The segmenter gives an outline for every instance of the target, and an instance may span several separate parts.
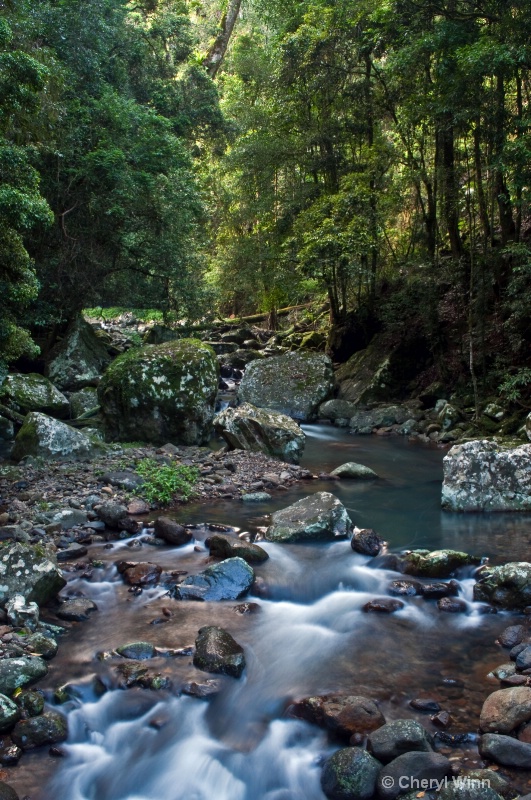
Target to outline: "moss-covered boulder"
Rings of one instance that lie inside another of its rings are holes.
[[[69,398],[71,413],[72,418],[76,418],[98,406],[98,399],[96,387],[85,387],[85,388],[71,394]]]
[[[117,358],[105,373],[97,390],[107,438],[111,440],[151,442],[155,444],[170,442],[190,445],[208,442],[215,409],[218,379],[218,364],[212,349],[199,340],[183,339],[132,350]]]
[[[0,693],[4,695],[10,695],[20,688],[31,685],[45,676],[48,672],[48,668],[45,661],[39,657],[31,656],[22,656],[20,657],[0,659]]]
[[[399,570],[405,574],[423,577],[436,578],[450,577],[459,568],[481,564],[481,559],[463,552],[447,549],[435,551],[416,550],[406,553],[398,557]]]
[[[299,426],[291,417],[268,409],[258,408],[249,403],[244,403],[236,408],[228,408],[216,415],[214,419],[214,425],[231,448],[262,452],[290,463],[298,463],[302,455],[305,444],[305,435]]]
[[[43,745],[51,744],[55,744],[66,740],[68,735],[68,725],[66,717],[62,714],[56,711],[50,710],[39,716],[23,720],[17,723],[11,735],[13,742],[25,750],[30,750]]]
[[[321,778],[321,786],[324,793],[329,800],[369,800],[374,797],[377,779],[382,765],[366,751],[357,747],[348,747],[337,751],[324,762]]]
[[[94,441],[83,433],[62,422],[39,412],[30,412],[25,418],[24,422],[16,437],[12,455],[13,460],[19,461],[27,456],[41,457],[47,460],[72,460],[89,458],[102,448],[102,444],[97,445]]]
[[[522,610],[531,605],[531,563],[523,562],[512,562],[501,566],[490,568],[484,571],[474,587],[474,599],[481,602],[486,602],[500,608],[515,610]]]
[[[0,605],[4,605],[9,599],[18,594],[23,596],[28,603],[34,602],[41,605],[54,597],[65,586],[66,582],[58,566],[52,550],[40,545],[28,545],[15,542],[0,542]]]
[[[82,316],[78,316],[71,323],[59,344],[53,349],[46,373],[52,382],[61,390],[76,390],[91,384],[101,375],[111,360],[106,346],[98,337],[91,326]]]
[[[69,416],[70,409],[68,399],[45,377],[39,374],[11,374],[6,377],[0,389],[0,400],[18,413],[25,414],[31,411],[40,411],[55,417],[64,418]]]
[[[239,401],[280,412],[300,421],[309,421],[316,418],[319,405],[332,394],[334,387],[333,365],[329,358],[322,354],[306,352],[290,352],[283,355],[252,362],[247,368],[241,383],[238,394]]]

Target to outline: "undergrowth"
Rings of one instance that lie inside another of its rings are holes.
[[[137,464],[136,471],[144,480],[143,486],[138,487],[137,492],[150,504],[156,503],[162,505],[167,505],[176,499],[188,500],[192,494],[199,475],[198,468],[182,465],[172,465],[160,464],[152,459],[147,458],[142,460]]]

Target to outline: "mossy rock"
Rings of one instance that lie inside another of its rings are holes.
[[[47,370],[47,375],[50,379],[59,389],[77,390],[91,384],[101,375],[111,358],[104,343],[100,341],[92,327],[81,315],[73,320],[68,328],[64,337],[54,349]]]
[[[205,343],[195,339],[182,339],[158,345],[152,345],[129,351],[116,359],[106,371],[97,390],[107,439],[114,441],[141,441],[159,444],[170,442],[189,445],[206,443],[209,439],[217,394],[218,366],[214,351]]]
[[[67,460],[86,459],[105,447],[101,443],[97,444],[86,435],[64,423],[38,412],[31,412],[26,416],[23,424],[16,437],[12,457],[14,461],[19,461],[28,456],[36,458],[41,457],[47,460]]]
[[[97,389],[94,387],[87,387],[71,394],[69,398],[71,412],[72,418],[76,418],[95,408],[98,404]]]
[[[405,574],[424,577],[437,578],[451,577],[458,568],[480,564],[481,559],[463,552],[446,549],[428,552],[424,551],[413,551],[399,557],[400,570]]]
[[[43,375],[33,374],[16,374],[8,375],[0,388],[0,397],[3,402],[17,412],[23,414],[33,411],[40,411],[55,417],[62,418],[68,417],[70,410],[68,399]]]

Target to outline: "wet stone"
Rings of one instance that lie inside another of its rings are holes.
[[[442,709],[438,702],[432,699],[426,698],[418,698],[410,701],[409,705],[416,710],[420,711],[423,713],[437,713]]]
[[[467,609],[467,605],[465,601],[455,598],[444,597],[437,600],[437,605],[438,609],[442,612],[449,613],[466,613]]]
[[[14,743],[18,745],[24,750],[29,750],[45,744],[53,744],[66,740],[68,733],[67,720],[63,715],[55,711],[48,711],[39,716],[19,721],[16,725],[11,735]]]
[[[123,578],[126,583],[132,586],[143,586],[158,583],[163,568],[155,564],[147,562],[140,562],[127,568],[123,573]]]
[[[420,752],[431,752],[433,748],[433,740],[424,727],[414,720],[406,719],[399,719],[386,724],[370,734],[368,740],[369,749],[375,757],[385,765],[404,753],[413,751]]]
[[[66,549],[57,551],[57,561],[72,561],[77,559],[82,558],[87,555],[88,551],[84,545],[76,543],[71,543]]]
[[[436,599],[449,597],[458,595],[459,589],[459,583],[454,580],[447,582],[440,582],[421,584],[421,594],[427,599]]]
[[[58,648],[57,642],[52,638],[40,632],[35,632],[26,638],[25,642],[27,647],[32,654],[40,656],[46,660],[50,660],[56,655]]]
[[[154,528],[155,532],[155,536],[162,540],[166,543],[175,546],[182,546],[189,543],[193,539],[193,534],[185,527],[173,520],[167,517],[160,517],[156,519]]]
[[[224,674],[236,678],[241,677],[246,664],[243,648],[236,642],[228,631],[215,626],[207,626],[200,629],[195,644],[196,649],[193,660],[194,666],[206,672]]]
[[[184,600],[217,601],[238,599],[248,592],[254,580],[254,571],[242,558],[236,557],[227,559],[218,564],[210,567],[198,575],[190,576],[170,591],[176,599]]]
[[[356,733],[370,733],[385,724],[385,718],[374,701],[368,698],[357,695],[341,695],[337,694],[309,697],[294,703],[290,710],[293,715],[324,728],[336,737],[349,739]]]
[[[355,528],[353,534],[351,544],[352,549],[356,552],[373,557],[377,556],[383,548],[385,544],[383,538],[372,529],[359,529]]]
[[[261,547],[255,544],[244,541],[237,538],[217,534],[208,539],[208,546],[210,551],[210,555],[217,558],[227,559],[233,557],[240,557],[250,564],[255,563],[261,563],[269,558],[269,554]]]
[[[3,766],[13,766],[18,763],[23,753],[22,749],[13,743],[9,737],[3,737],[0,741],[0,763]]]
[[[373,797],[377,779],[381,764],[365,750],[355,747],[349,747],[337,751],[325,761],[321,776],[321,786],[324,793],[329,800],[368,800]]]
[[[528,769],[531,764],[531,744],[525,743],[506,735],[494,734],[484,734],[479,741],[479,751],[482,757],[493,761],[504,766]]]
[[[221,682],[216,680],[207,680],[206,682],[200,683],[194,681],[184,684],[182,688],[182,692],[187,695],[199,698],[200,699],[208,699],[217,695],[221,690]]]
[[[389,584],[388,589],[390,594],[398,596],[414,596],[422,594],[422,586],[419,582],[399,580],[394,580]]]
[[[387,613],[393,613],[403,608],[404,608],[404,603],[398,599],[388,598],[378,598],[368,602],[361,608],[364,612]]]
[[[513,625],[504,629],[497,640],[500,645],[505,648],[511,648],[521,643],[528,634],[529,632],[528,628],[522,625]]]
[[[66,621],[84,621],[88,619],[90,614],[97,610],[97,606],[91,599],[84,597],[75,597],[64,601],[56,613],[59,618]]]
[[[22,712],[25,717],[30,717],[37,716],[44,711],[44,696],[39,691],[31,690],[27,690],[22,692],[17,696],[16,701]]]
[[[151,643],[140,641],[122,645],[116,648],[116,652],[121,656],[125,658],[139,660],[145,660],[153,658],[156,654],[155,648]]]

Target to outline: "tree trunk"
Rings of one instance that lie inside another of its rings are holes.
[[[498,207],[501,237],[501,243],[503,247],[515,238],[516,228],[513,217],[512,202],[505,178],[502,161],[505,139],[505,88],[503,75],[499,74],[496,77],[496,102],[495,125],[495,150],[494,155],[496,162],[494,181],[494,192]]]
[[[461,257],[463,250],[459,229],[458,193],[455,168],[454,130],[450,115],[445,113],[439,133],[441,148],[442,181],[444,193],[444,213],[452,256],[457,259]]]
[[[226,52],[241,6],[241,0],[229,0],[227,11],[223,16],[219,30],[215,40],[203,62],[211,78],[214,79],[220,67]]]

